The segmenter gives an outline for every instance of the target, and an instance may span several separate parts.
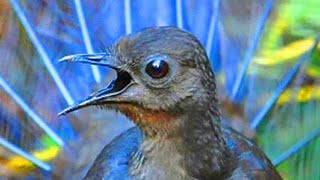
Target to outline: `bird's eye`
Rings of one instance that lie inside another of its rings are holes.
[[[158,60],[153,60],[148,63],[145,70],[148,75],[155,79],[159,79],[164,77],[168,74],[169,70],[169,66],[167,62],[163,60],[157,59]]]

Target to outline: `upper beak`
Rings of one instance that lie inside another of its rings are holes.
[[[92,64],[97,65],[107,66],[117,71],[117,76],[109,85],[102,89],[89,95],[87,98],[70,106],[59,113],[58,115],[64,115],[78,109],[92,105],[98,105],[106,101],[107,98],[116,96],[120,94],[124,91],[133,83],[130,75],[128,72],[121,70],[121,69],[113,55],[105,53],[99,53],[95,54],[79,54],[66,56],[59,60],[59,62],[80,62]]]
[[[107,66],[111,68],[115,69],[119,68],[116,66],[118,66],[114,55],[110,53],[96,53],[94,54],[81,54],[69,55],[64,57],[59,60],[59,62],[79,62],[91,64],[96,65]]]

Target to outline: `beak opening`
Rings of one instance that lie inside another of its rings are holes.
[[[90,96],[85,99],[78,102],[68,107],[59,113],[58,112],[58,116],[65,115],[76,110],[93,105],[100,105],[108,103],[108,97],[113,97],[120,94],[128,88],[133,82],[131,75],[128,72],[121,69],[117,66],[115,65],[114,61],[109,61],[105,59],[106,56],[101,54],[93,55],[88,55],[84,54],[86,55],[75,55],[67,56],[61,59],[60,62],[63,61],[74,61],[87,63],[92,64],[108,66],[116,71],[117,77],[108,85],[104,88],[91,94]],[[115,101],[113,100],[114,101],[110,101],[110,103]]]

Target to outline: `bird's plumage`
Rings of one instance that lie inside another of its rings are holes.
[[[153,27],[132,35],[123,37],[103,55],[99,54],[90,56],[84,55],[71,56],[63,59],[69,61],[80,61],[93,64],[107,65],[117,71],[117,78],[108,86],[62,112],[64,114],[86,106],[99,105],[119,111],[136,123],[140,130],[131,129],[106,146],[87,174],[87,178],[112,179],[126,178],[133,179],[275,179],[281,179],[273,166],[263,152],[247,139],[230,129],[220,126],[220,113],[217,105],[215,80],[208,57],[204,48],[198,40],[188,32],[172,27]],[[155,74],[160,72],[162,76],[153,76],[153,69]],[[159,66],[160,61],[165,66]],[[150,73],[150,64],[153,66]]]
[[[133,127],[120,135],[104,148],[94,162],[92,166],[87,174],[85,179],[130,179],[129,169],[132,157],[138,149],[141,144],[143,136],[139,128]],[[242,135],[231,129],[226,127],[223,128],[223,133],[226,140],[228,149],[238,161],[230,164],[232,170],[236,167],[241,167],[236,170],[234,175],[230,177],[225,176],[224,178],[229,178],[240,179],[243,174],[242,170],[246,172],[245,176],[249,179],[281,179],[280,177],[269,160],[259,148],[253,143]],[[194,164],[195,169],[197,165],[198,164]],[[206,177],[209,179],[212,177]]]

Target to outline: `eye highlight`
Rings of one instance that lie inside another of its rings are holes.
[[[149,62],[146,67],[145,72],[151,77],[155,79],[159,79],[164,77],[168,74],[169,70],[169,64],[165,61],[160,59],[156,59]]]

